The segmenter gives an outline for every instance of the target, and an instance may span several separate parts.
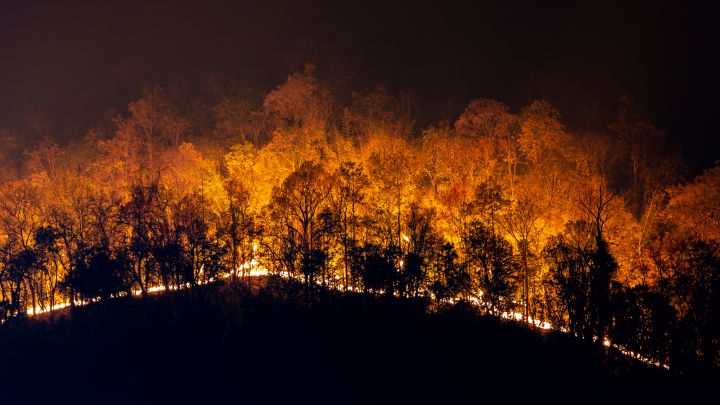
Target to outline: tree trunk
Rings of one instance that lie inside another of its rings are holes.
[[[525,322],[528,323],[529,319],[528,318],[530,310],[529,284],[529,274],[527,260],[527,249],[525,240],[522,241],[521,255],[521,259],[524,275],[524,296],[525,300],[524,317]]]

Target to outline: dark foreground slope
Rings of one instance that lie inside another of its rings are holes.
[[[632,402],[636,399],[668,398],[676,390],[676,381],[667,374],[620,359],[612,361],[567,337],[554,334],[540,334],[509,322],[479,316],[469,307],[459,306],[429,315],[419,303],[365,297],[358,295],[318,295],[313,300],[280,298],[266,289],[249,294],[243,286],[229,284],[190,293],[184,292],[139,299],[123,299],[77,309],[40,320],[16,320],[0,327],[0,403],[289,403],[494,403],[496,398],[515,402],[526,399],[540,398],[554,402]]]

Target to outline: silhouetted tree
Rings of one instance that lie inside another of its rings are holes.
[[[339,240],[342,245],[343,251],[344,289],[346,289],[351,283],[349,277],[352,246],[357,244],[357,231],[359,220],[358,215],[358,211],[365,198],[365,190],[368,185],[368,176],[364,173],[362,165],[351,162],[344,162],[338,169],[336,177],[338,183],[337,190],[337,203],[339,214],[340,236]]]
[[[272,220],[276,221],[279,257],[281,257],[287,270],[292,273],[298,270],[303,275],[306,288],[309,288],[313,276],[318,268],[319,260],[322,256],[319,251],[321,247],[319,239],[321,228],[318,218],[330,195],[332,184],[330,177],[319,165],[309,162],[304,162],[300,168],[286,179],[281,187],[275,189],[272,204]]]
[[[427,289],[432,292],[437,302],[441,302],[447,299],[467,299],[472,293],[472,276],[469,272],[466,264],[459,261],[459,256],[452,244],[446,243],[439,248],[432,264],[432,281]]]
[[[610,289],[613,278],[617,270],[617,263],[609,250],[608,242],[605,237],[605,225],[612,215],[609,206],[617,196],[604,189],[603,184],[599,183],[597,194],[593,191],[580,200],[580,204],[590,219],[592,225],[591,232],[595,243],[590,254],[591,261],[589,307],[593,331],[599,345],[603,345],[603,340],[606,335],[610,316]]]
[[[394,246],[383,248],[375,244],[370,243],[363,246],[362,253],[362,279],[365,290],[369,290],[373,293],[383,293],[387,295],[392,295],[397,284],[398,274],[398,269],[400,266],[400,250]]]
[[[155,263],[152,262],[152,253],[163,235],[168,232],[167,224],[164,220],[166,215],[165,209],[168,202],[156,181],[148,185],[138,184],[133,187],[129,201],[121,207],[120,220],[122,224],[126,226],[129,231],[129,236],[127,242],[128,249],[132,262],[134,282],[141,291],[144,296],[157,277]]]
[[[482,293],[481,298],[491,313],[499,313],[514,308],[513,298],[516,287],[517,273],[517,265],[513,259],[513,253],[511,244],[493,232],[487,226],[480,222],[474,222],[471,226],[468,233],[465,237],[466,254],[469,265],[474,269],[477,275],[477,283]]]
[[[551,238],[544,249],[544,254],[550,265],[551,282],[558,291],[558,296],[567,315],[567,324],[569,332],[577,336],[590,340],[593,336],[585,336],[589,329],[589,310],[590,248],[587,228],[588,224],[581,221],[569,223],[564,233]]]
[[[424,210],[413,203],[409,208],[405,223],[405,229],[407,233],[403,239],[405,250],[399,288],[401,295],[406,295],[417,297],[423,286],[427,276],[427,268],[435,253],[438,243],[438,239],[432,226],[433,218],[435,214],[433,210]]]
[[[121,292],[131,295],[130,263],[123,254],[114,256],[103,247],[95,246],[87,249],[81,253],[63,281],[63,287],[79,295],[81,299],[86,300],[98,298],[107,299]]]
[[[677,258],[675,270],[671,277],[663,282],[668,290],[672,304],[678,314],[678,328],[673,337],[673,364],[680,369],[685,369],[701,366],[706,368],[717,367],[720,363],[720,293],[720,251],[717,243],[708,243],[689,238],[684,241],[676,252]]]
[[[656,289],[653,289],[646,285],[640,285],[630,288],[617,282],[613,284],[612,297],[612,324],[609,330],[609,336],[613,342],[619,343],[636,353],[640,353],[649,358],[664,364],[671,364],[671,341],[673,331],[676,327],[676,312],[671,305],[668,297]]]
[[[39,270],[37,254],[31,249],[24,249],[7,257],[5,262],[3,278],[9,282],[9,300],[6,300],[9,304],[11,315],[25,315],[25,305],[30,304],[34,312],[37,307],[36,296],[37,287],[32,281],[33,273]]]

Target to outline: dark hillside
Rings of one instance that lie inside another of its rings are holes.
[[[242,287],[227,285],[189,293],[185,292],[140,299],[116,300],[81,308],[41,320],[14,320],[0,328],[0,347],[3,393],[23,402],[124,403],[408,403],[423,402],[452,403],[461,398],[482,404],[487,398],[526,399],[551,399],[569,403],[581,393],[592,393],[597,400],[629,399],[628,395],[639,395],[652,384],[657,392],[672,381],[668,374],[620,359],[611,366],[599,354],[568,337],[555,334],[540,334],[518,325],[479,315],[471,307],[460,305],[427,315],[423,303],[357,295],[319,297],[308,303],[298,299],[282,298],[265,288],[247,295]]]

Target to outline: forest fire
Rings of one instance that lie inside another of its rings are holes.
[[[515,115],[499,101],[480,99],[471,102],[452,127],[431,127],[415,138],[401,100],[380,87],[357,94],[343,116],[344,133],[333,127],[332,100],[310,66],[290,77],[266,96],[262,105],[266,138],[248,141],[249,127],[237,127],[239,140],[227,134],[212,141],[190,136],[198,129],[158,86],[146,88],[141,98],[129,106],[129,115],[114,117],[114,133],[86,140],[87,155],[76,156],[50,141],[40,144],[27,165],[24,177],[3,181],[0,215],[4,246],[2,291],[6,317],[17,313],[25,304],[33,314],[67,306],[70,296],[78,303],[125,294],[139,295],[205,284],[235,268],[240,275],[285,274],[302,279],[321,280],[322,288],[352,289],[409,298],[430,297],[439,302],[463,298],[505,318],[525,321],[542,329],[558,328],[590,340],[598,336],[629,344],[653,338],[644,331],[668,335],[677,317],[690,316],[712,302],[698,302],[688,310],[671,287],[689,281],[699,295],[707,286],[697,271],[715,274],[717,224],[706,222],[719,207],[708,190],[718,190],[718,169],[712,169],[692,183],[675,187],[648,158],[654,152],[659,160],[665,152],[629,137],[640,129],[660,147],[662,138],[626,98],[611,128],[621,136],[615,145],[611,137],[578,137],[566,131],[554,106],[538,100]],[[643,189],[617,190],[601,151],[627,153],[627,163],[644,171],[627,174]],[[235,113],[217,112],[215,132]],[[395,112],[387,121],[375,119],[380,111]],[[643,146],[643,161],[631,151]],[[665,365],[667,356],[651,360]]]
[[[706,28],[716,22],[702,8],[680,5],[539,4],[408,2],[306,4],[302,2],[152,2],[78,0],[64,5],[9,3],[0,7],[0,284],[0,372],[0,391],[18,381],[39,382],[63,404],[58,392],[85,393],[95,402],[130,402],[155,389],[172,391],[174,403],[231,403],[203,387],[223,387],[234,402],[263,403],[281,386],[289,393],[278,403],[321,403],[314,395],[352,403],[412,403],[434,390],[434,403],[467,402],[486,386],[519,403],[517,386],[578,403],[601,391],[613,400],[638,388],[646,402],[688,382],[715,386],[720,372],[720,144],[714,98],[715,65],[703,59],[715,44]],[[65,378],[42,380],[63,369]],[[28,392],[17,403],[32,402]]]

